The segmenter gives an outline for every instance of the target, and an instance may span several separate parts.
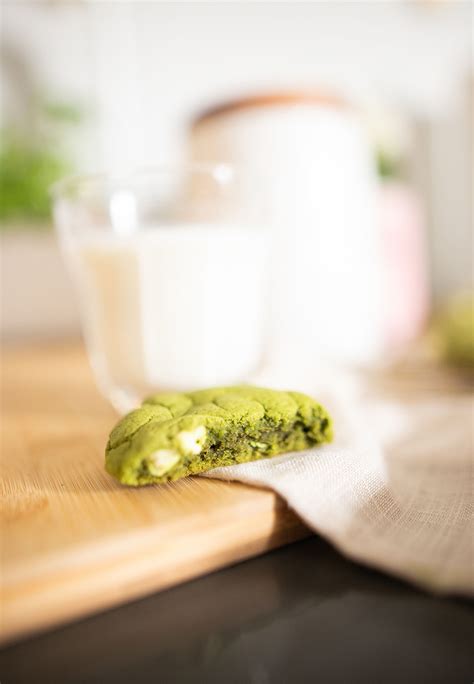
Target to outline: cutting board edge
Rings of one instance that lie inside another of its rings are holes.
[[[311,532],[292,511],[284,506],[278,506],[255,522],[251,539],[247,531],[242,531],[240,522],[216,530],[215,535],[209,535],[209,530],[204,528],[191,548],[186,548],[179,539],[163,553],[163,549],[145,547],[131,558],[124,554],[121,558],[115,557],[98,570],[95,564],[72,572],[59,582],[54,578],[44,578],[38,582],[19,584],[12,590],[2,590],[2,625],[0,629],[0,646],[4,646],[45,631],[143,597],[261,554],[309,536]],[[121,581],[117,588],[110,590],[110,576],[117,578],[116,567],[119,563]],[[224,544],[230,534],[233,540],[232,548]],[[182,561],[176,571],[177,552],[181,554]],[[240,540],[236,542],[236,535],[240,535]]]

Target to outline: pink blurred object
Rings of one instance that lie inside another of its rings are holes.
[[[397,181],[384,181],[380,189],[380,217],[383,240],[383,254],[385,265],[386,302],[385,337],[388,350],[395,351],[412,341],[422,332],[429,312],[430,302],[424,217],[418,196],[407,186]]]

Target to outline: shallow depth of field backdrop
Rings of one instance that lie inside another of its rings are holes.
[[[472,104],[473,100],[472,7],[470,2],[291,2],[77,2],[7,1],[2,2],[2,92],[1,127],[4,138],[15,128],[22,140],[41,135],[49,144],[22,194],[3,199],[2,335],[7,339],[71,334],[78,330],[76,308],[52,236],[47,211],[30,211],[27,196],[63,170],[86,171],[152,164],[181,158],[186,127],[193,114],[214,101],[258,91],[286,88],[327,88],[344,93],[364,107],[379,144],[403,162],[401,173],[420,196],[426,215],[432,292],[436,301],[469,284],[472,277]],[[53,300],[31,308],[31,291],[43,287],[57,293]],[[20,204],[20,218],[10,207]]]

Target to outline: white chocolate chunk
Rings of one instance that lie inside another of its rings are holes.
[[[151,474],[158,477],[163,475],[171,469],[180,459],[179,453],[172,449],[160,449],[151,454],[148,458],[148,467]]]
[[[178,434],[177,438],[181,448],[185,454],[198,455],[202,450],[206,435],[206,430],[204,426],[199,426],[195,429],[190,431],[183,431]]]

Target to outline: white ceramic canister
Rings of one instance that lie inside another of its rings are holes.
[[[228,103],[207,111],[194,120],[190,134],[190,155],[194,161],[225,161],[252,170],[267,204],[272,241],[269,349],[271,360],[288,364],[292,358],[305,363],[323,359],[363,366],[378,359],[383,347],[383,295],[379,235],[376,216],[377,186],[373,154],[364,127],[355,110],[335,98],[313,94],[286,93],[252,97]]]

